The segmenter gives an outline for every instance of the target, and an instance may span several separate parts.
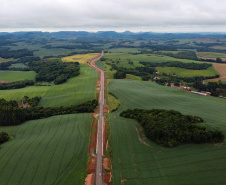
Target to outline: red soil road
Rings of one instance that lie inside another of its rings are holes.
[[[102,129],[103,111],[102,112],[103,106],[103,90],[101,89],[104,89],[103,85],[103,74],[104,72],[100,70],[96,65],[95,67],[95,62],[99,60],[104,54],[103,50],[102,53],[98,56],[90,61],[88,64],[91,67],[95,68],[99,73],[97,84],[97,87],[100,87],[100,93],[99,91],[100,96],[99,109],[99,116],[98,127],[96,127],[95,122],[95,120],[94,119],[93,126],[93,131],[91,135],[91,143],[89,147],[89,152],[91,156],[92,156],[88,164],[87,171],[92,174],[88,174],[85,180],[85,185],[91,185],[96,184],[101,185],[103,182],[102,168],[99,167],[104,166],[99,162],[101,162],[100,157],[100,150],[102,154],[103,152],[103,143],[102,139],[103,135],[99,133],[102,133]],[[96,158],[93,157],[94,155],[94,146],[96,146],[96,150],[99,150],[99,153],[96,154]],[[96,166],[98,166],[99,166],[98,170],[98,176],[94,174],[97,172],[97,170]],[[99,142],[97,145],[97,133],[99,138]],[[96,119],[96,109],[94,115]],[[99,163],[98,165],[96,165],[96,160],[98,164]],[[101,172],[101,176],[99,176],[99,175]],[[98,183],[96,183],[97,181],[98,178]],[[98,162],[97,160],[98,157]]]

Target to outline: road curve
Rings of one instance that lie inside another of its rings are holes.
[[[103,183],[103,161],[103,132],[104,114],[104,71],[100,68],[95,65],[95,62],[99,60],[104,54],[104,51],[102,51],[102,52],[99,56],[94,59],[90,61],[90,65],[100,72],[100,86],[99,105],[99,116],[98,123],[97,136],[96,151],[95,178],[94,184],[97,185],[102,185]]]

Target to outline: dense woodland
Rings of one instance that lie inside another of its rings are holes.
[[[203,143],[216,143],[224,141],[224,136],[221,131],[213,130],[204,127],[199,124],[203,122],[202,118],[196,116],[186,115],[182,115],[180,112],[172,110],[154,109],[151,110],[137,109],[132,110],[131,109],[121,112],[120,116],[127,118],[136,119],[140,123],[144,130],[146,137],[155,142],[161,145],[169,147],[173,147],[182,144],[194,143],[198,144]]]
[[[37,106],[37,105],[41,98],[37,97],[30,99],[28,97],[24,97],[25,101],[29,103],[30,102],[32,106],[25,108],[20,108],[18,102],[13,100],[7,101],[4,99],[0,99],[0,126],[6,126],[17,125],[23,123],[24,121],[37,119],[44,118],[56,115],[70,114],[77,113],[87,113],[94,112],[94,110],[97,106],[99,101],[95,100],[88,101],[79,105],[72,105],[68,107],[43,107]]]
[[[60,61],[54,62],[56,61],[47,61],[49,62],[41,61],[36,61],[29,63],[29,65],[30,69],[36,72],[37,74],[35,79],[37,82],[42,81],[50,82],[55,81],[53,82],[57,85],[66,82],[67,80],[68,79],[79,75],[79,73],[80,67],[78,62],[70,63],[65,63]]]

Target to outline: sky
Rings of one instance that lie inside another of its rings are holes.
[[[129,30],[135,32],[145,31],[160,32],[226,32],[226,0],[135,0],[53,0],[0,0],[0,32],[7,31],[7,32],[22,31],[95,31],[107,31],[109,30],[121,32]]]

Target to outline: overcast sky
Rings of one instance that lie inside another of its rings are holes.
[[[175,32],[198,32],[205,31],[226,32],[226,0],[0,0],[0,31],[40,31],[78,30],[93,31],[105,30],[124,31],[128,30],[133,31]]]

